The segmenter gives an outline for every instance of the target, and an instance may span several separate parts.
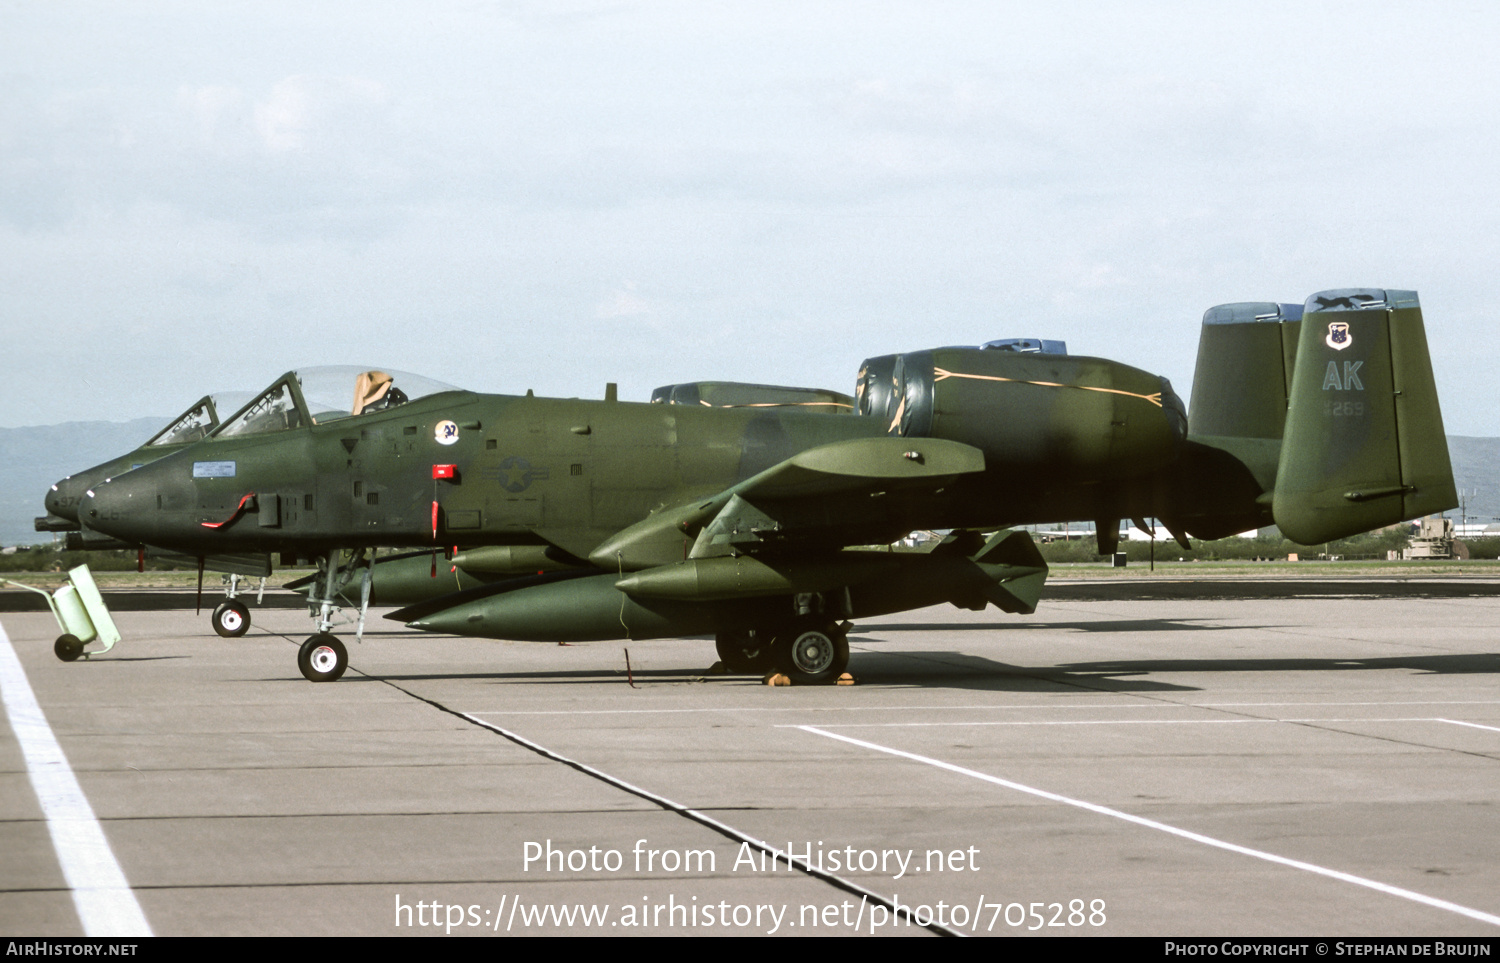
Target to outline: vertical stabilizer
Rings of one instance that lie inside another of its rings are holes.
[[[1281,439],[1303,305],[1268,302],[1244,302],[1214,306],[1204,313],[1188,421],[1192,435],[1231,438]]]
[[[1306,545],[1340,538],[1456,506],[1457,499],[1417,293],[1377,289],[1341,289],[1314,294],[1305,303],[1272,506],[1275,522],[1287,537]]]

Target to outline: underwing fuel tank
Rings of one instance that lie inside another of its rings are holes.
[[[449,594],[478,588],[502,578],[570,570],[578,567],[554,558],[556,551],[547,546],[484,546],[459,551],[448,557],[442,549],[423,550],[379,557],[374,562],[371,581],[370,603],[376,605],[409,605]],[[286,589],[305,595],[316,586],[319,575],[312,574],[288,583]],[[358,592],[358,578],[351,582]]]
[[[1186,409],[1167,379],[1133,367],[1101,358],[963,348],[941,348],[867,360],[862,367],[859,395],[863,413],[883,419],[890,434],[908,437],[932,437],[962,442],[983,450],[989,470],[1064,472],[1073,483],[1115,479],[1147,473],[1176,457],[1187,433]]]
[[[614,587],[620,576],[612,573],[588,575],[562,574],[518,578],[397,610],[385,616],[417,629],[475,637],[527,641],[598,641],[614,639],[641,639],[700,634],[712,631],[716,622],[710,606],[666,600],[635,600]]]
[[[631,573],[564,573],[517,579],[397,610],[386,617],[422,630],[519,641],[589,641],[672,637],[705,633],[774,619],[796,596],[820,594],[832,600],[834,618],[861,618],[946,602],[976,610],[992,603],[1011,613],[1033,612],[1048,569],[1027,534],[1007,531],[997,534],[970,556],[953,540],[928,553],[849,549],[818,559],[772,560],[728,556],[689,560]]]
[[[826,559],[797,559],[776,563],[749,556],[729,556],[686,560],[633,573],[618,580],[615,587],[633,597],[712,601],[725,599],[829,591],[839,587],[893,575],[901,566],[901,559],[892,552],[843,552]]]

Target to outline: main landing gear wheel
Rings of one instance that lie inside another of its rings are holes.
[[[229,599],[219,604],[214,610],[211,616],[211,624],[218,635],[225,638],[237,638],[244,635],[249,629],[251,620],[248,608],[236,599]]]
[[[77,660],[83,653],[85,644],[75,636],[70,634],[64,634],[55,640],[54,653],[59,659],[65,662],[71,662]]]
[[[346,648],[337,638],[328,633],[319,633],[308,638],[300,648],[298,659],[299,668],[306,679],[315,682],[331,682],[340,678],[347,667],[348,662]]]
[[[794,684],[830,684],[838,680],[847,667],[849,656],[848,637],[835,626],[824,624],[811,624],[803,622],[795,624],[779,635],[773,644],[773,652],[778,666]]]
[[[770,670],[775,664],[768,635],[759,633],[754,637],[747,631],[720,632],[716,636],[716,650],[719,658],[729,672],[739,674],[760,674]]]

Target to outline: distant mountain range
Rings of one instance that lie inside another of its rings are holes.
[[[33,530],[33,518],[44,513],[43,499],[48,487],[60,478],[125,453],[142,444],[167,422],[167,416],[122,422],[72,422],[52,426],[0,429],[0,545],[9,546],[45,543],[53,536]],[[1500,438],[1447,436],[1456,482],[1465,499],[1465,513],[1470,521],[1500,522]],[[1448,514],[1458,519],[1458,509]]]
[[[51,426],[0,429],[0,545],[9,546],[47,543],[53,536],[34,531],[33,518],[45,514],[44,497],[51,484],[73,472],[83,470],[128,452],[144,443],[167,423],[171,415],[123,422],[71,422]]]

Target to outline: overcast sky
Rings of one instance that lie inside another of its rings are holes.
[[[1202,311],[1222,301],[1303,299],[1317,290],[1358,285],[1420,291],[1449,433],[1500,436],[1495,387],[1500,351],[1489,287],[1500,267],[1500,3],[953,3],[698,2],[677,3],[0,3],[0,427],[174,414],[208,390],[255,390],[289,367],[350,362],[412,370],[478,390],[601,397],[606,380],[640,401],[658,384],[719,378],[850,390],[863,357],[1010,336],[1048,337],[1166,375],[1188,393]]]

